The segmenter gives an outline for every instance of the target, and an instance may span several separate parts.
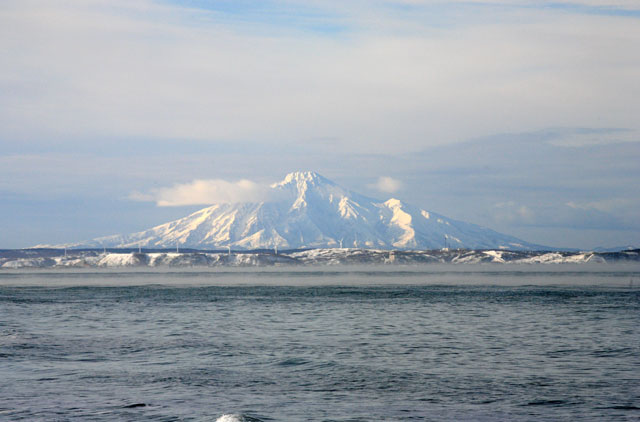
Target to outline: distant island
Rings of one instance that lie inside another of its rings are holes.
[[[377,265],[447,263],[458,264],[491,263],[529,264],[534,263],[582,263],[639,262],[639,248],[579,252],[538,245],[470,223],[455,220],[392,198],[385,201],[373,199],[344,188],[313,171],[289,173],[282,181],[271,185],[262,202],[226,203],[211,205],[183,218],[132,234],[108,236],[81,242],[58,245],[39,245],[30,249],[0,251],[0,268],[66,268],[135,267],[241,267],[264,266],[348,265],[369,264]]]

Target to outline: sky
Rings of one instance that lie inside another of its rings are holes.
[[[137,231],[180,217],[215,202],[264,200],[265,187],[292,171],[313,170],[347,188],[380,199],[397,198],[449,217],[478,224],[539,244],[580,249],[640,245],[640,3],[635,0],[488,0],[484,1],[386,0],[280,0],[268,1],[218,0],[5,0],[0,3],[0,249],[83,241],[100,236]]]

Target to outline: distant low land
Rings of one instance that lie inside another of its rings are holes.
[[[483,263],[506,264],[564,264],[640,262],[640,249],[611,252],[510,251],[504,250],[391,250],[356,249],[350,248],[331,248],[279,251],[272,250],[232,251],[170,250],[94,249],[72,250],[43,248],[39,249],[0,250],[0,270],[38,268],[107,268],[130,267],[250,267],[358,265],[362,264],[381,265],[452,264],[476,264]]]

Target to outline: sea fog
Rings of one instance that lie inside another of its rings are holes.
[[[435,264],[413,265],[359,265],[252,267],[221,267],[213,268],[195,267],[177,268],[173,267],[143,268],[73,268],[0,270],[0,286],[32,286],[63,287],[88,285],[95,286],[133,286],[154,284],[176,286],[239,285],[305,286],[314,285],[354,285],[358,286],[379,285],[460,285],[533,286],[569,285],[578,286],[640,287],[640,263],[583,263],[579,264]]]

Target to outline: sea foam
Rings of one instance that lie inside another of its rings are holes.
[[[223,414],[215,421],[218,422],[261,422],[261,420],[257,418],[251,417],[245,415],[235,414]]]
[[[244,420],[241,415],[229,414],[224,414],[217,419],[216,422],[243,422]]]

